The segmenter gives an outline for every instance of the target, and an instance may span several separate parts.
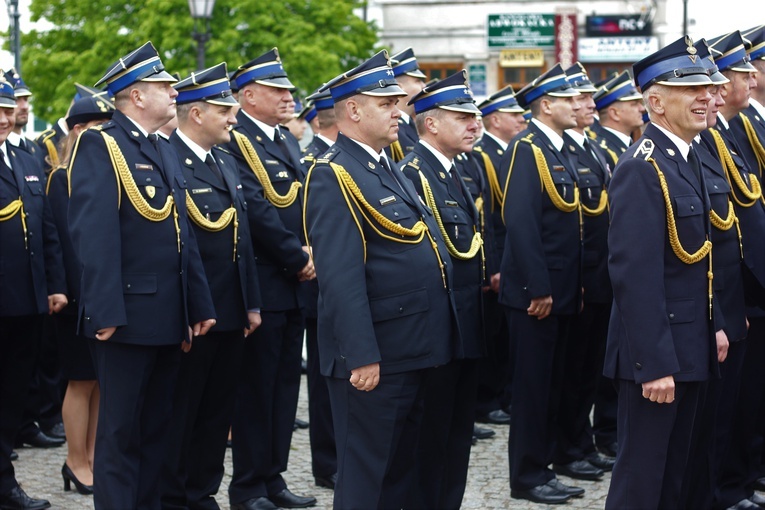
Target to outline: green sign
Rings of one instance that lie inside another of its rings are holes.
[[[483,96],[487,94],[487,83],[486,76],[487,72],[485,64],[470,64],[468,67],[468,75],[470,87],[473,94],[477,96]]]
[[[555,14],[488,14],[488,48],[516,48],[555,47]]]

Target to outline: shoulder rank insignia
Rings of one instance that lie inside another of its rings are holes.
[[[667,153],[671,156],[675,156],[675,151],[671,148],[667,148]]]
[[[634,158],[641,157],[646,160],[650,158],[654,149],[654,144],[652,140],[645,138],[633,155]]]

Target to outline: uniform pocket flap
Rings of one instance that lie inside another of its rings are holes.
[[[694,322],[695,318],[695,300],[692,298],[688,299],[667,300],[666,304],[667,316],[671,324]]]
[[[684,196],[679,196],[675,197],[675,212],[677,217],[685,217],[699,215],[703,214],[704,210],[701,198],[697,196],[686,195]]]
[[[378,322],[402,317],[426,311],[429,307],[429,303],[427,289],[421,289],[401,294],[377,298],[370,300],[370,308],[373,321]]]
[[[155,273],[127,273],[123,275],[123,290],[124,294],[152,294],[157,292],[157,278]]]

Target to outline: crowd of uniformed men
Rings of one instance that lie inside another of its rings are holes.
[[[275,47],[229,73],[225,62],[178,80],[166,72],[151,42],[119,58],[93,88],[80,86],[68,114],[34,142],[23,137],[32,92],[12,69],[0,84],[0,510],[49,508],[50,504],[25,494],[13,475],[14,446],[61,446],[65,429],[68,453],[61,472],[65,489],[94,495],[96,509],[215,509],[229,433],[234,467],[228,495],[233,510],[313,507],[316,498],[293,494],[284,478],[296,416],[304,335],[306,340],[312,470],[317,485],[334,489],[335,509],[459,509],[467,480],[471,442],[494,434],[476,423],[512,424],[509,436],[510,496],[553,505],[585,493],[556,476],[596,481],[613,469],[606,509],[743,509],[764,507],[765,448],[765,204],[761,184],[765,158],[765,26],[699,41],[683,37],[599,84],[591,82],[583,65],[554,66],[517,92],[507,86],[476,106],[464,70],[428,84],[410,48],[390,57],[384,51],[319,87],[296,116],[294,90]],[[56,420],[57,364],[68,384],[60,418]],[[303,123],[310,123],[314,137],[300,153]]]

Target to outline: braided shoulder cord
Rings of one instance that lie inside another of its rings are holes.
[[[657,173],[665,203],[667,228],[670,244],[675,255],[684,263],[689,265],[694,264],[702,260],[709,254],[709,267],[707,272],[710,319],[712,318],[713,288],[712,242],[707,238],[699,249],[695,252],[691,254],[685,250],[680,241],[674,217],[673,209],[666,180],[663,173],[659,168],[654,158],[648,158],[647,161],[651,162]]]
[[[597,207],[593,209],[588,208],[582,201],[582,211],[584,215],[591,216],[598,216],[602,214],[608,207],[608,197],[607,192],[604,188],[601,193],[600,199]]]
[[[469,260],[475,257],[479,250],[482,250],[483,243],[480,232],[475,231],[469,250],[466,252],[460,252],[452,242],[443,224],[443,222],[430,186],[427,180],[423,174],[419,172],[426,202],[433,212],[436,221],[449,253],[454,257],[460,260]]]
[[[502,191],[495,168],[488,154],[479,147],[474,149],[482,156],[491,193],[491,210],[493,213],[495,204],[498,204],[501,209],[503,200],[503,195]]]
[[[724,221],[713,209],[710,209],[710,219],[712,226],[721,231],[728,231],[735,223],[738,238],[741,258],[743,258],[743,248],[742,237],[738,218],[736,214],[732,203],[729,198],[727,201],[728,207],[728,212],[727,217]]]
[[[28,242],[26,220],[25,221],[26,214],[23,207],[23,202],[20,196],[19,198],[11,202],[6,206],[0,210],[0,222],[8,221],[19,214],[24,235],[24,241],[25,247],[28,251]]]
[[[742,207],[750,207],[762,198],[761,185],[753,175],[751,179],[751,191],[741,176],[721,135],[716,129],[707,129],[712,134],[720,160],[721,161],[731,188],[731,195],[736,203]],[[750,201],[746,202],[738,197],[736,193],[735,189],[739,190],[745,199]]]
[[[752,124],[749,118],[741,112],[739,116],[742,120],[748,140],[751,146],[757,160],[759,168],[759,174],[761,178],[765,167],[765,148],[760,141]]]
[[[578,210],[580,205],[579,196],[579,190],[575,184],[572,202],[566,202],[559,194],[554,184],[550,171],[543,153],[541,149],[531,143],[531,146],[536,162],[538,172],[543,185],[555,207],[563,212],[569,213]]]
[[[405,155],[402,147],[399,141],[396,140],[390,144],[391,158],[394,162],[399,162],[404,159]]]
[[[445,289],[447,287],[444,264],[438,251],[437,245],[424,221],[419,220],[411,228],[407,228],[388,219],[368,203],[358,186],[350,175],[342,166],[335,163],[329,163],[335,173],[341,186],[351,195],[346,197],[346,201],[352,199],[360,213],[373,230],[381,237],[390,241],[407,244],[418,244],[427,235],[436,256]],[[393,234],[411,239],[404,239],[385,234],[377,225]]]
[[[186,193],[186,204],[189,216],[194,223],[204,230],[211,232],[220,232],[229,226],[233,222],[233,260],[236,261],[237,246],[238,240],[238,228],[239,224],[237,211],[233,206],[226,209],[216,221],[212,221],[206,218],[199,210],[187,190]]]
[[[298,190],[302,186],[300,182],[295,181],[291,184],[288,192],[284,195],[279,195],[274,188],[271,182],[267,172],[252,144],[247,137],[236,131],[232,130],[232,133],[242,154],[256,177],[262,185],[266,199],[277,208],[285,208],[290,206],[294,203],[298,196]]]
[[[115,139],[102,130],[101,134],[105,141],[110,157],[112,164],[118,179],[118,194],[120,182],[126,195],[137,212],[144,218],[153,222],[161,222],[173,215],[176,230],[178,250],[180,253],[181,247],[179,218],[172,194],[168,194],[166,201],[162,209],[155,209],[146,201],[140,192],[138,187],[130,172],[128,165]]]

